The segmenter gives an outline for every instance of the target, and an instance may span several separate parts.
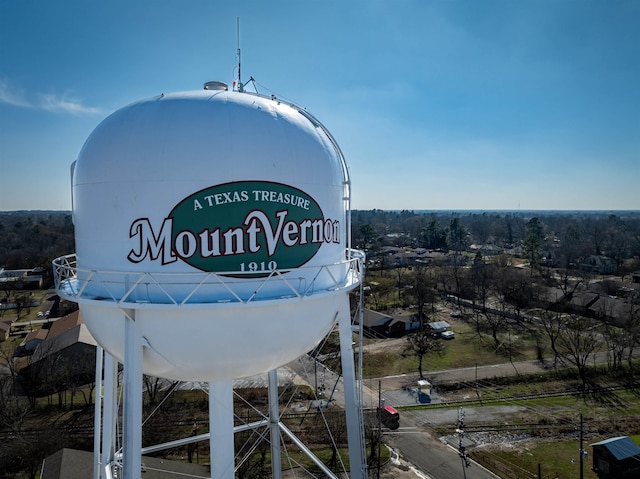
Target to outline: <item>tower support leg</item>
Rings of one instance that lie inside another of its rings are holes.
[[[95,379],[94,406],[94,454],[93,475],[93,479],[100,479],[101,474],[100,471],[101,457],[100,438],[102,414],[102,379],[103,357],[103,351],[102,347],[98,345],[96,348]]]
[[[143,359],[141,335],[135,319],[135,310],[126,310],[125,315],[125,346],[123,391],[124,395],[123,414],[123,437],[127,440],[123,440],[123,479],[140,479],[141,473],[142,423],[142,363]]]
[[[364,433],[363,429],[361,401],[356,391],[356,381],[353,345],[353,333],[348,312],[350,309],[346,308],[347,313],[341,312],[338,318],[342,370],[344,382],[345,413],[347,424],[347,433],[349,452],[351,479],[363,479],[367,478],[363,439]]]
[[[209,404],[210,438],[211,479],[234,479],[234,440],[233,385],[232,379],[209,382]]]
[[[271,446],[272,470],[272,479],[280,479],[282,476],[282,471],[280,442],[279,411],[279,396],[278,387],[277,370],[273,370],[268,373],[268,389],[269,411],[270,438]]]
[[[117,404],[117,399],[118,383],[117,379],[118,369],[118,363],[115,358],[105,351],[103,361],[104,369],[102,415],[102,440],[101,449],[102,471],[104,472],[106,468],[111,468],[111,464],[115,461],[116,443],[116,425],[118,413]],[[104,479],[108,479],[112,476],[104,474]],[[95,431],[98,436],[100,431]]]

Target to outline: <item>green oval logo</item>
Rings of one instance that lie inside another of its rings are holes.
[[[301,190],[284,184],[260,181],[244,181],[216,185],[197,192],[186,198],[173,208],[168,218],[171,226],[171,241],[173,254],[195,268],[209,272],[248,272],[261,275],[277,269],[290,269],[300,267],[311,259],[325,242],[339,243],[339,222],[324,218],[321,208],[313,198]]]

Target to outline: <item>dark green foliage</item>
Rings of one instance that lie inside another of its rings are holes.
[[[70,211],[15,211],[13,212],[0,212],[0,266],[9,269],[16,269],[40,267],[51,270],[51,259],[74,252],[74,229]]]

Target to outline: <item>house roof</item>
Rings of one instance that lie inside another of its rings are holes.
[[[428,325],[431,329],[435,330],[446,329],[451,327],[451,326],[448,322],[444,321],[434,321],[436,322],[432,322],[428,323]]]
[[[0,321],[0,334],[1,336],[3,332],[5,336],[6,336],[11,328],[12,325],[15,320],[14,316],[11,318],[1,318]]]
[[[78,310],[67,315],[52,323],[45,340],[35,352],[31,361],[37,361],[48,355],[60,351],[77,343],[82,343],[94,346],[98,345],[91,335],[82,320]]]
[[[22,343],[24,346],[35,340],[39,342],[52,339],[61,334],[82,323],[78,310],[61,318],[51,321],[50,328],[40,328],[30,332],[26,335]]]
[[[78,325],[83,323],[80,314],[81,313],[77,310],[59,319],[52,323],[49,332],[48,338],[54,337]]]
[[[407,323],[416,322],[420,321],[420,316],[418,313],[410,311],[401,310],[393,315],[394,319],[397,319]],[[426,317],[423,312],[422,317],[426,319]]]
[[[598,255],[590,255],[583,259],[581,264],[600,265],[615,265],[618,263],[614,259]]]
[[[391,315],[382,313],[369,309],[365,309],[364,312],[363,324],[368,327],[385,326],[390,326],[401,322],[405,324],[410,323],[414,323],[420,321],[418,313],[403,311],[399,311]]]
[[[590,445],[593,446],[605,446],[617,460],[621,460],[639,455],[640,455],[640,448],[632,439],[627,436],[621,436],[604,440]]]
[[[65,448],[58,451],[45,459],[42,470],[42,479],[60,479],[64,478],[89,479],[93,478],[93,453],[89,452]],[[173,461],[160,458],[142,456],[142,463],[144,472],[141,476],[146,479],[164,479],[190,477],[210,477],[209,466],[197,464]]]
[[[36,330],[32,331],[27,334],[22,342],[22,344],[26,344],[25,345],[31,341],[36,340],[42,341],[46,339],[49,333],[49,331],[41,328]]]
[[[402,326],[401,327],[403,331],[406,327],[407,321],[404,319],[398,318],[394,318],[388,325],[388,329],[391,330],[396,326],[401,324]]]
[[[381,326],[389,323],[394,319],[390,316],[370,309],[365,309],[363,312],[363,325],[368,327]]]

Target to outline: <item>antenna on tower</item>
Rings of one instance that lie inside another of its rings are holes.
[[[237,45],[238,67],[238,89],[239,93],[244,91],[244,86],[241,80],[241,60],[240,37],[240,24],[239,17],[237,17]]]

